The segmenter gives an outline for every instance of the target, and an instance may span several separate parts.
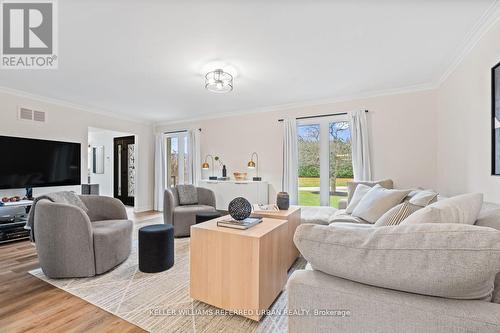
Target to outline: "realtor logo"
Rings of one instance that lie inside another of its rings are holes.
[[[6,0],[1,2],[2,32],[1,69],[57,69],[57,28],[56,3],[50,0],[25,2],[14,0]]]

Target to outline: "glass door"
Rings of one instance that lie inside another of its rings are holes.
[[[338,207],[339,200],[347,196],[347,181],[352,178],[351,142],[349,124],[346,116],[333,116],[329,117],[313,118],[301,120],[297,123],[299,164],[298,169],[299,183],[298,199],[299,205],[310,206],[327,206]]]
[[[330,206],[337,208],[340,200],[347,197],[347,181],[352,180],[353,178],[353,173],[351,149],[351,135],[348,121],[337,121],[329,123],[329,184]]]
[[[122,201],[125,205],[134,206],[135,190],[135,137],[133,136],[126,137],[114,138],[114,197]]]
[[[321,206],[320,197],[320,125],[314,123],[306,124],[298,124],[297,134],[298,138],[298,161],[299,165],[298,172],[299,177],[298,182],[299,189],[298,194],[298,199],[299,205],[308,206]]]
[[[179,132],[181,133],[168,134],[166,137],[166,143],[167,173],[166,178],[168,187],[174,187],[180,184],[190,184],[188,162],[188,136],[187,132]]]

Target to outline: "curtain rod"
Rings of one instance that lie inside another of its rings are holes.
[[[179,130],[177,131],[173,131],[165,132],[162,134],[171,134],[184,133],[189,131],[187,130]],[[201,132],[203,130],[200,128],[197,129]]]
[[[315,118],[327,117],[331,116],[346,115],[349,113],[347,112],[341,112],[343,113],[339,113],[325,114],[321,115],[307,116],[297,117],[296,120],[308,119]],[[280,122],[284,121],[284,119],[278,119],[279,123]],[[368,110],[365,110],[365,113],[368,113]]]

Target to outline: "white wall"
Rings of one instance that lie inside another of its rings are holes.
[[[89,158],[89,167],[91,171],[91,184],[99,184],[100,195],[110,196],[114,195],[114,138],[134,135],[131,133],[126,133],[114,131],[98,129],[90,129],[88,136],[88,141],[91,148],[102,146],[104,147],[104,174],[96,174],[92,172],[92,165],[91,155]]]
[[[437,116],[438,125],[437,148],[437,168],[438,190],[447,195],[453,195],[466,192],[481,192],[485,194],[485,201],[500,202],[500,176],[491,176],[491,68],[500,61],[500,22],[497,22],[483,37],[439,88],[437,94],[438,109]]]
[[[153,168],[154,152],[153,127],[150,125],[94,113],[84,111],[69,107],[37,100],[33,98],[2,92],[0,92],[0,135],[24,137],[63,141],[78,142],[82,144],[82,182],[87,183],[88,157],[88,127],[104,128],[111,130],[136,134],[137,143],[137,180],[138,184],[136,206],[136,211],[143,211],[152,209],[153,197]],[[21,121],[17,120],[17,110],[20,105],[48,112],[48,122],[41,124]],[[24,194],[24,190],[1,190],[0,196]],[[54,190],[50,188],[34,189],[35,195]],[[80,191],[80,187],[66,187],[72,190]]]
[[[422,91],[410,93],[383,96],[316,106],[297,108],[287,110],[181,123],[157,126],[156,132],[195,128],[202,128],[201,141],[202,160],[207,153],[220,156],[229,169],[229,176],[235,171],[248,171],[246,165],[253,151],[259,152],[260,161],[260,175],[270,182],[270,200],[275,200],[276,191],[280,191],[282,163],[282,126],[278,119],[285,117],[325,114],[362,109],[369,110],[368,117],[371,127],[371,140],[373,148],[373,161],[374,179],[393,178],[397,187],[406,187],[421,186],[434,189],[436,185],[436,100],[435,91]]]

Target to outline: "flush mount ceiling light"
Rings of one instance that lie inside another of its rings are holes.
[[[205,88],[211,92],[220,93],[225,93],[233,91],[233,77],[230,73],[225,72],[221,69],[217,69],[210,72],[205,75]]]

